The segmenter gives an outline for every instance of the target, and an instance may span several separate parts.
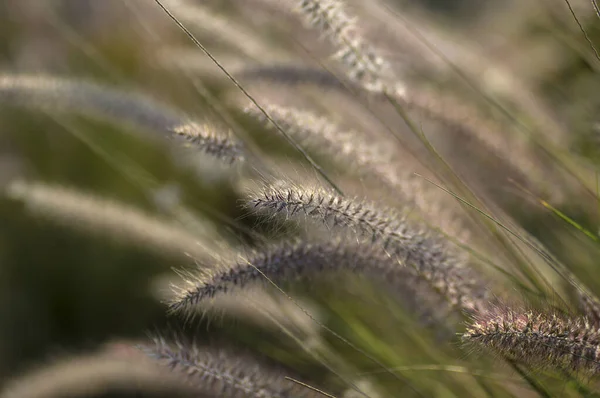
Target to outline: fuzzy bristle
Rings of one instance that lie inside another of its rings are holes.
[[[413,222],[405,215],[390,209],[386,209],[369,202],[338,196],[331,192],[321,189],[314,189],[303,187],[266,185],[264,189],[256,193],[250,193],[249,206],[259,212],[269,216],[284,216],[317,221],[330,228],[355,231],[378,243],[382,249],[400,259],[402,263],[412,265],[421,272],[430,272],[434,273],[438,270],[458,266],[464,261],[453,247],[430,231],[423,225]]]
[[[194,148],[220,159],[225,160],[231,163],[235,161],[240,161],[244,159],[243,149],[239,143],[233,140],[230,136],[215,132],[214,128],[207,124],[188,123],[183,125],[175,126],[172,130],[174,134],[183,138],[188,142],[190,147]]]
[[[277,284],[309,277],[318,277],[328,272],[351,272],[366,276],[375,281],[386,284],[392,292],[402,297],[412,298],[422,296],[423,300],[410,300],[406,303],[412,312],[423,314],[439,313],[444,306],[460,311],[472,312],[483,306],[487,295],[483,281],[468,267],[458,266],[435,269],[429,265],[421,271],[411,267],[403,267],[396,257],[391,257],[376,244],[366,242],[358,243],[339,239],[329,242],[314,242],[283,243],[259,250],[232,265],[226,265],[220,270],[215,270],[191,277],[187,280],[186,286],[178,288],[179,292],[171,304],[171,310],[193,314],[198,304],[219,295],[253,284],[267,285],[269,280]],[[433,295],[441,298],[432,300]],[[424,304],[432,301],[431,305]]]
[[[358,83],[367,90],[375,92],[382,92],[392,84],[393,80],[390,66],[387,60],[380,56],[377,50],[360,35],[355,25],[355,18],[351,17],[346,11],[344,2],[340,0],[302,0],[298,2],[297,12],[303,15],[308,26],[313,28],[329,39],[337,49],[334,57],[344,66],[350,79]]]
[[[464,343],[489,350],[501,356],[538,368],[552,369],[560,371],[579,371],[591,374],[597,374],[600,370],[600,331],[592,326],[584,319],[569,319],[553,314],[546,314],[531,312],[521,312],[510,309],[500,309],[478,315],[462,337]]]
[[[208,398],[200,390],[184,383],[182,379],[173,374],[165,373],[160,367],[143,357],[124,358],[113,355],[96,353],[72,357],[68,357],[27,373],[5,384],[0,392],[0,398],[75,398],[112,397],[196,398]]]
[[[376,181],[393,193],[395,202],[415,206],[420,212],[416,215],[433,227],[440,227],[442,231],[465,243],[469,238],[469,231],[464,225],[465,217],[460,208],[448,195],[442,196],[439,189],[436,189],[430,184],[412,174],[410,164],[404,159],[399,161],[395,148],[370,140],[368,136],[357,131],[344,130],[327,118],[302,109],[288,108],[275,105],[265,105],[264,108],[272,119],[276,120],[300,145],[325,157],[331,158],[344,169],[367,179]],[[245,108],[246,113],[269,126],[263,114],[255,107],[251,105]]]
[[[263,398],[289,398],[293,397],[302,398],[323,397],[319,393],[286,379],[289,375],[284,369],[266,365],[261,361],[248,355],[234,354],[228,350],[216,347],[202,347],[177,340],[174,344],[168,344],[163,338],[155,338],[153,346],[141,347],[147,354],[170,368],[174,372],[185,376],[189,384],[197,388],[206,394],[218,394],[215,396],[234,398],[250,397]]]

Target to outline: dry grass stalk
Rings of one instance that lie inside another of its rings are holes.
[[[408,266],[414,268],[421,277],[428,281],[432,287],[442,292],[453,305],[471,311],[485,307],[485,294],[483,283],[469,267],[464,257],[447,242],[422,225],[410,221],[407,217],[390,210],[382,209],[369,203],[339,197],[323,190],[313,190],[296,187],[280,187],[268,186],[258,193],[252,193],[248,204],[264,214],[271,216],[284,216],[288,218],[312,219],[324,224],[329,228],[337,228],[343,233],[354,231],[369,238],[373,245],[398,262],[397,266]]]
[[[394,80],[391,66],[370,43],[366,42],[356,28],[355,19],[346,12],[344,2],[340,0],[299,0],[296,11],[304,16],[307,25],[315,29],[328,38],[337,49],[334,56],[345,68],[349,78],[359,84],[368,91],[381,92],[388,89],[393,85],[397,86],[393,91],[401,91],[399,84]]]
[[[423,316],[445,311],[440,307],[449,306],[450,309],[472,311],[481,306],[487,295],[481,281],[467,268],[446,269],[438,272],[433,276],[425,272],[421,273],[414,269],[400,265],[396,259],[388,256],[379,247],[366,243],[358,244],[340,240],[336,242],[318,243],[301,242],[294,244],[284,243],[260,250],[233,265],[226,266],[221,270],[205,271],[190,277],[183,286],[176,288],[178,292],[170,307],[175,311],[183,311],[193,315],[204,301],[252,285],[269,285],[268,279],[277,284],[298,280],[325,276],[329,273],[342,272],[350,272],[364,275],[375,281],[387,285],[392,293],[408,298],[421,296],[424,300],[410,300],[410,310]],[[434,295],[444,299],[431,299]],[[424,305],[426,302],[435,303],[430,306]]]

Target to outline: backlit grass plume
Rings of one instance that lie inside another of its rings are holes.
[[[313,243],[304,242],[292,243],[283,243],[259,250],[243,258],[234,265],[224,265],[222,270],[212,271],[207,271],[193,279],[187,281],[189,288],[185,287],[180,289],[180,293],[171,304],[172,310],[180,310],[193,311],[196,304],[220,294],[224,294],[231,290],[243,288],[253,283],[268,284],[266,277],[278,284],[287,281],[316,276],[327,271],[380,272],[386,268],[391,272],[395,268],[393,261],[386,260],[383,254],[371,249],[367,246],[359,246],[341,240],[337,242]]]
[[[181,378],[174,374],[165,373],[161,367],[144,358],[124,358],[112,355],[95,353],[76,357],[67,357],[53,363],[49,366],[41,367],[9,382],[0,394],[0,398],[92,398],[113,397],[186,398],[209,398],[198,389],[188,385]]]
[[[207,256],[210,250],[206,248],[200,235],[195,235],[184,228],[170,221],[161,219],[141,211],[135,207],[125,205],[114,200],[103,198],[61,186],[21,180],[10,182],[4,193],[8,198],[23,202],[27,211],[36,216],[73,229],[77,231],[104,236],[117,241],[132,244],[160,254],[167,254],[171,256],[202,258]],[[211,235],[210,224],[205,225],[207,235]]]
[[[177,373],[186,377],[189,384],[206,394],[217,396],[233,398],[257,397],[268,398],[307,398],[315,397],[323,398],[322,394],[290,380],[286,376],[299,380],[281,368],[270,366],[248,355],[244,355],[219,347],[203,347],[178,340],[174,343],[167,343],[163,338],[156,338],[153,346],[142,347],[146,353]]]
[[[210,318],[224,318],[240,320],[246,324],[252,324],[278,333],[282,327],[293,331],[306,338],[317,338],[321,332],[318,324],[313,321],[320,318],[318,308],[315,304],[304,298],[294,297],[293,302],[277,292],[268,291],[260,280],[248,281],[248,285],[257,285],[252,287],[244,285],[232,288],[223,294],[215,294],[210,300],[206,300],[182,307],[186,314],[191,318],[198,314]],[[180,300],[184,293],[183,289],[196,285],[198,286],[208,281],[210,272],[204,272],[205,279],[198,275],[194,277],[189,276],[191,284],[178,288],[172,288],[181,285],[180,277],[176,276],[160,277],[154,282],[152,292],[162,302],[174,303]],[[309,309],[310,317],[306,314],[305,309]],[[300,307],[296,304],[300,303]]]
[[[456,266],[464,261],[455,248],[420,224],[410,220],[407,216],[390,209],[381,208],[372,203],[342,197],[323,189],[314,189],[290,185],[280,185],[272,184],[255,193],[249,193],[248,206],[265,215],[273,217],[278,216],[303,220],[314,220],[330,228],[338,228],[356,231],[368,237],[386,251],[398,257],[402,263],[411,264],[421,271],[435,272],[435,270]]]
[[[483,305],[483,282],[474,276],[474,272],[464,272],[468,267],[467,258],[447,241],[431,231],[422,224],[409,219],[409,217],[388,209],[380,208],[371,203],[341,197],[323,190],[291,186],[283,187],[271,185],[256,193],[251,193],[248,204],[257,211],[270,217],[280,216],[305,220],[312,219],[330,228],[337,228],[343,233],[353,231],[370,239],[371,244],[396,260],[398,267],[406,266],[412,267],[435,288],[443,291],[453,305],[457,305],[467,310],[473,310]]]
[[[43,75],[0,75],[0,103],[6,103],[12,106],[18,106],[51,112],[76,113],[100,119],[128,125],[143,131],[161,135],[165,137],[174,136],[185,136],[197,149],[228,161],[243,159],[242,145],[225,134],[216,134],[213,128],[207,128],[196,122],[182,112],[143,94],[127,92],[90,81]]]
[[[244,159],[243,151],[240,145],[231,137],[220,132],[215,131],[214,127],[207,124],[199,124],[191,123],[179,125],[172,128],[172,132],[176,135],[183,138],[187,141],[187,146],[193,149],[197,149],[215,157],[229,162],[240,161]]]
[[[462,337],[463,342],[468,345],[491,351],[497,355],[530,365],[534,368],[581,372],[592,375],[598,375],[600,370],[600,331],[595,327],[591,326],[585,318],[575,318],[571,319],[554,314],[537,313],[530,311],[524,312],[503,308],[499,308],[492,311],[475,316],[474,320]]]
[[[193,316],[201,303],[214,297],[254,285],[268,286],[272,282],[278,285],[295,280],[308,280],[338,273],[350,272],[362,275],[386,287],[394,295],[401,298],[412,298],[409,303],[404,303],[408,310],[422,317],[427,313],[432,314],[444,313],[448,309],[472,311],[485,303],[486,292],[482,282],[471,269],[460,267],[440,270],[433,275],[404,266],[395,258],[388,255],[377,246],[366,242],[361,244],[339,238],[331,242],[313,243],[303,242],[279,244],[256,251],[234,264],[225,264],[219,268],[201,271],[197,275],[189,277],[186,284],[177,288],[178,294],[170,305],[172,310],[183,311]]]
[[[355,19],[346,12],[344,2],[340,0],[299,0],[296,11],[303,15],[308,26],[312,27],[330,40],[337,50],[334,56],[345,68],[350,79],[356,82],[369,91],[381,92],[385,89],[389,89],[394,80],[390,65],[371,44],[367,42],[357,30],[355,23]]]
[[[395,148],[372,139],[357,131],[345,131],[326,117],[301,109],[283,107],[276,105],[267,105],[263,107],[270,116],[304,147],[326,158],[330,158],[341,167],[351,173],[372,181],[374,180],[394,195],[393,201],[405,206],[415,205],[418,210],[416,217],[420,217],[432,227],[441,227],[443,231],[464,242],[468,239],[469,231],[464,225],[464,215],[458,205],[448,196],[422,179],[414,176],[410,161],[399,157]],[[245,109],[246,113],[269,126],[262,112],[252,105]]]

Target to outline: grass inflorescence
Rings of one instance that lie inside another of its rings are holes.
[[[577,318],[571,319],[555,314],[546,314],[529,311],[516,311],[512,309],[497,309],[477,316],[474,321],[463,335],[463,342],[487,349],[501,356],[510,358],[520,363],[525,363],[536,368],[547,368],[559,370],[578,371],[594,375],[598,373],[600,341],[599,331],[584,318]]]

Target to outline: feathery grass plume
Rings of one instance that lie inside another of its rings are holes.
[[[199,313],[209,318],[218,317],[230,317],[260,326],[272,328],[279,331],[282,325],[290,330],[296,331],[300,335],[309,338],[320,336],[321,330],[316,322],[312,319],[293,302],[279,295],[274,295],[259,286],[247,288],[239,292],[216,296],[213,299],[199,302],[193,308],[185,309],[189,313]],[[172,287],[179,283],[179,278],[161,276],[154,283],[153,293],[159,301],[172,303],[178,300],[177,294]],[[319,319],[318,310],[312,303],[302,298],[294,297],[294,301],[300,304],[303,309],[307,309],[313,318]]]
[[[10,183],[5,190],[5,195],[9,198],[23,202],[29,212],[57,223],[77,230],[98,233],[116,240],[128,242],[160,254],[166,254],[180,256],[191,256],[195,258],[207,258],[211,251],[202,245],[203,240],[215,235],[208,223],[206,227],[205,236],[197,236],[176,225],[152,216],[132,207],[121,204],[116,201],[102,198],[64,187],[36,182],[29,182],[21,180],[17,180]]]
[[[234,76],[230,74],[227,70],[195,36],[178,20],[176,16],[172,14],[167,7],[162,4],[161,0],[155,0],[155,2],[165,13],[186,35],[194,44],[199,49],[214,62],[214,63],[223,73],[234,86],[246,97],[253,102],[256,106],[260,107],[253,97],[239,82]],[[275,126],[282,135],[294,148],[298,152],[314,167],[315,171],[319,173],[336,191],[341,192],[333,180],[331,180],[321,167],[316,163],[304,149],[300,146],[282,129],[274,122]]]
[[[485,313],[481,313],[475,316],[473,322],[462,336],[463,343],[476,347],[486,349],[509,359],[538,368],[553,369],[559,371],[579,371],[592,375],[597,375],[600,370],[600,330],[590,325],[586,319],[580,318],[569,319],[552,314],[518,311],[508,308],[497,308]]]
[[[466,104],[465,101],[456,96],[442,93],[411,85],[402,91],[390,92],[407,109],[421,112],[424,116],[452,128],[465,130],[492,149],[501,150],[503,157],[508,155],[516,142],[507,139],[502,126],[481,114],[477,107]],[[304,67],[279,65],[249,67],[240,72],[241,76],[290,84],[305,83],[333,89],[346,90],[349,83],[343,83],[329,72],[318,69],[313,69]],[[352,92],[361,87],[351,85]],[[524,145],[520,143],[521,151]],[[530,167],[523,170],[530,170]]]
[[[402,215],[390,210],[383,209],[368,203],[336,196],[327,191],[290,186],[265,186],[263,190],[256,193],[251,192],[248,204],[258,211],[273,217],[278,216],[311,218],[331,228],[338,227],[343,231],[353,230],[362,235],[370,236],[373,246],[383,250],[398,262],[397,267],[407,265],[415,269],[421,277],[428,281],[431,286],[441,292],[451,304],[467,311],[473,311],[485,306],[486,293],[483,288],[484,283],[469,267],[463,255],[442,238],[418,223],[411,222],[406,215]]]
[[[248,397],[265,398],[306,398],[313,397],[323,398],[322,394],[286,379],[289,375],[285,369],[270,366],[249,355],[234,354],[228,350],[221,347],[202,347],[177,340],[171,344],[167,343],[163,338],[155,338],[153,346],[141,347],[147,354],[169,367],[175,372],[186,376],[189,384],[201,390],[207,394],[216,394],[221,397],[236,398]]]
[[[268,216],[302,217],[320,222],[329,228],[340,227],[344,230],[353,230],[370,237],[373,242],[381,246],[385,251],[398,257],[404,265],[411,265],[421,272],[433,275],[442,270],[464,267],[465,259],[449,243],[433,233],[421,224],[410,221],[407,216],[388,209],[380,208],[376,205],[354,199],[343,198],[323,189],[314,189],[281,183],[277,185],[266,185],[260,192],[249,192],[248,206]]]
[[[464,137],[456,138],[456,132],[471,138],[475,144],[495,155],[521,179],[531,186],[551,195],[553,203],[559,203],[565,200],[564,185],[569,182],[559,178],[556,172],[548,172],[553,168],[549,162],[543,162],[526,138],[515,136],[513,128],[484,115],[475,105],[470,105],[457,96],[431,91],[411,84],[395,92],[386,91],[380,100],[388,102],[387,95],[391,95],[405,109],[410,111],[415,120],[422,118],[439,126],[442,142],[451,147],[463,141]],[[255,67],[242,71],[242,75],[248,78],[280,82],[286,84],[295,84],[299,83],[316,85],[320,88],[324,87],[345,92],[347,87],[329,73],[320,70],[267,67]],[[467,163],[465,168],[471,174],[477,170]],[[293,114],[290,112],[285,115],[290,119],[288,123],[294,124],[292,120]],[[552,175],[552,180],[560,183],[548,184],[548,175]],[[302,122],[301,115],[306,111],[299,111],[297,120]],[[465,158],[459,158],[458,162],[465,165]],[[318,117],[311,116],[308,120],[314,122]],[[434,141],[431,134],[426,135]],[[351,86],[355,90],[361,87]],[[452,152],[447,156],[452,158]],[[397,153],[393,158],[398,159]],[[308,124],[304,122],[304,129]]]
[[[12,106],[30,107],[47,111],[75,112],[89,116],[128,124],[143,130],[170,136],[182,134],[178,131],[194,130],[195,123],[180,111],[143,95],[119,90],[88,81],[40,75],[5,75],[0,75],[0,103],[6,103]],[[210,154],[230,161],[239,159],[243,152],[241,144],[235,141],[230,137],[216,134],[212,128],[207,134],[202,130],[195,131],[197,148]]]
[[[344,1],[340,0],[299,0],[295,11],[304,15],[307,25],[319,31],[330,40],[337,50],[334,56],[346,69],[348,77],[369,91],[382,92],[395,85],[394,91],[402,91],[402,87],[394,79],[391,66],[388,61],[381,57],[377,52],[358,32],[355,25],[355,20],[346,13]]]
[[[374,22],[380,30],[388,31],[394,47],[402,58],[400,63],[403,70],[411,69],[413,74],[424,76],[427,81],[443,81],[458,78],[479,92],[483,97],[487,94],[504,102],[507,101],[531,116],[532,122],[538,126],[538,130],[544,133],[544,138],[551,138],[558,144],[561,140],[564,146],[567,132],[558,120],[556,113],[545,105],[543,99],[536,96],[535,83],[544,75],[538,63],[553,64],[562,61],[555,56],[550,58],[540,57],[531,57],[523,58],[528,63],[515,74],[515,65],[508,66],[511,62],[496,51],[486,51],[485,37],[478,32],[479,28],[467,29],[476,35],[477,39],[475,43],[463,35],[457,35],[445,24],[435,18],[429,18],[418,12],[411,12],[410,8],[396,7],[390,12],[391,5],[384,2],[360,2],[364,12],[369,18],[364,18],[365,22]],[[530,21],[525,15],[534,12],[539,15],[540,11],[539,7],[525,6],[516,11],[520,16]],[[520,24],[515,19],[515,13],[511,12],[509,25]],[[505,12],[498,9],[493,9],[494,19]],[[507,34],[505,30],[501,32],[496,31],[498,35]],[[401,30],[408,34],[397,34]],[[491,27],[485,24],[486,31]],[[505,28],[508,24],[499,24]],[[547,46],[538,44],[534,47]]]
[[[425,133],[435,148],[440,150],[446,160],[455,167],[460,167],[461,174],[475,178],[479,186],[490,189],[488,176],[480,173],[482,169],[475,167],[471,157],[458,156],[451,151],[444,152],[444,148],[464,150],[464,141],[468,140],[477,152],[492,154],[491,161],[500,161],[500,166],[508,169],[512,178],[555,203],[561,203],[568,199],[566,191],[579,186],[565,178],[548,159],[543,157],[525,137],[516,135],[513,128],[483,114],[476,105],[470,105],[464,100],[456,96],[433,91],[420,87],[409,85],[403,91],[391,94],[405,109],[410,111],[414,120],[421,120],[434,124],[426,128]],[[332,89],[344,94],[347,90],[342,83],[326,72],[308,69],[296,72],[287,68],[280,71],[274,67],[272,78],[267,75],[271,68],[250,68],[241,74],[251,78],[265,79],[286,84],[307,84]],[[326,119],[308,113],[302,110],[282,108],[271,105],[272,117],[286,118],[288,120],[276,120],[293,134],[305,133],[313,125],[315,130],[333,132],[338,127],[331,125],[330,129],[325,129]],[[384,156],[395,161],[386,164],[383,158],[378,163],[383,169],[387,168],[387,180],[392,179],[395,186],[407,179],[407,173],[390,172],[393,164],[400,165],[398,154],[381,144],[377,145],[385,150],[368,149],[376,158]],[[435,207],[441,203],[429,196],[437,193],[425,183],[421,182],[420,190],[416,191],[399,187],[402,192],[406,193],[430,190],[428,195],[417,195],[423,204],[433,203]],[[454,204],[454,209],[442,210],[449,217],[466,220],[458,215],[465,212]],[[307,140],[303,143],[320,153],[325,150],[315,142]],[[438,193],[438,198],[445,207],[453,206],[445,195]],[[248,106],[248,111],[251,115],[260,119],[260,115]],[[457,221],[455,232],[467,229]],[[383,109],[389,105],[387,97],[383,96],[377,100],[386,102]],[[420,152],[423,158],[429,157],[430,153]],[[377,144],[371,139],[367,148]],[[362,150],[364,145],[355,145]],[[356,168],[361,172],[365,168]],[[353,139],[359,139],[357,134]],[[401,165],[406,170],[406,164]],[[483,171],[493,169],[489,167]],[[415,185],[414,181],[408,185]]]
[[[67,358],[27,373],[9,382],[0,393],[0,398],[78,398],[127,397],[180,398],[196,398],[209,397],[196,388],[185,383],[184,379],[173,374],[165,373],[161,367],[146,358],[119,358],[106,354],[94,354],[85,356]]]
[[[175,126],[172,130],[174,134],[183,138],[188,142],[188,146],[195,149],[199,149],[207,154],[212,155],[220,159],[229,161],[231,163],[238,161],[243,160],[244,156],[240,146],[234,141],[230,135],[225,135],[215,130],[214,127],[208,124],[199,124],[191,123]]]
[[[189,277],[184,286],[176,287],[177,293],[170,306],[171,310],[182,311],[192,315],[204,306],[203,302],[230,292],[258,284],[269,285],[268,279],[277,284],[338,272],[350,272],[363,275],[388,287],[390,292],[400,297],[406,309],[428,325],[439,321],[451,311],[471,311],[482,306],[487,294],[481,280],[477,279],[470,269],[465,267],[457,267],[432,273],[421,273],[413,268],[400,266],[397,259],[388,255],[377,245],[338,238],[327,242],[311,242],[302,241],[295,243],[285,242],[258,250],[243,258],[233,265],[225,265],[222,270],[208,270]]]
[[[444,232],[465,243],[469,237],[469,232],[465,225],[465,216],[460,207],[447,195],[423,180],[405,171],[409,166],[403,161],[398,161],[397,153],[394,149],[369,139],[356,131],[343,131],[329,119],[301,109],[281,107],[277,105],[262,105],[269,115],[304,147],[321,155],[331,158],[342,166],[363,177],[372,178],[385,185],[394,195],[394,200],[405,205],[414,204],[421,213],[416,217],[421,217],[430,225],[441,228]],[[262,113],[250,105],[245,108],[246,113],[269,126]]]
[[[248,65],[234,72],[245,85],[254,91],[260,100],[259,104],[277,104],[285,108],[312,109],[331,116],[336,115],[344,119],[347,124],[360,131],[390,141],[389,133],[386,121],[369,106],[365,106],[370,94],[360,87],[344,78],[339,77],[321,69],[307,65],[301,66],[297,62],[293,65],[287,64],[258,66]],[[227,94],[227,101],[237,108],[244,109],[248,104],[248,100],[237,93],[232,92]],[[409,151],[403,148],[403,154]]]

